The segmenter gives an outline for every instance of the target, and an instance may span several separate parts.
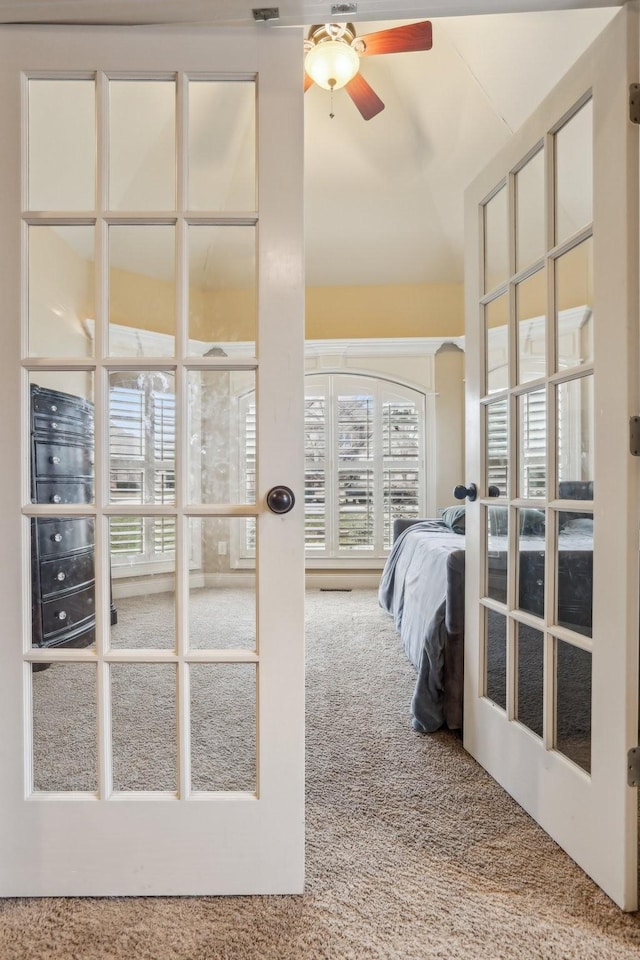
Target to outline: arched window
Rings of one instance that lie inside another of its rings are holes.
[[[426,493],[426,405],[424,393],[388,379],[366,375],[322,372],[306,374],[305,379],[305,534],[307,560],[384,558],[391,546],[393,520],[397,517],[419,517],[425,515]],[[243,397],[243,414],[240,418],[244,431],[241,456],[243,483],[250,487],[255,483],[255,404],[253,394]],[[240,553],[247,558],[253,553],[253,530],[247,527],[247,539]]]

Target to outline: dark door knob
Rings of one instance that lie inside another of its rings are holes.
[[[293,507],[295,503],[295,497],[293,492],[288,486],[280,485],[270,489],[266,499],[269,509],[276,514],[284,514],[290,511]]]
[[[469,501],[475,501],[477,494],[477,487],[473,482],[467,487],[461,484],[455,487],[453,492],[455,499],[463,500],[467,497]]]
[[[500,490],[499,486],[494,485],[490,485],[488,489],[488,493],[489,497],[495,498],[500,496]]]

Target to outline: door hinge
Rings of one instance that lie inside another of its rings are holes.
[[[630,121],[636,124],[640,124],[640,83],[632,83],[629,88],[629,111]]]
[[[261,8],[253,8],[252,12],[254,20],[258,22],[265,22],[279,19],[279,7],[263,7]]]
[[[640,416],[631,416],[629,423],[630,451],[632,456],[640,457]]]
[[[628,761],[628,775],[627,779],[628,785],[633,787],[640,786],[640,747],[634,747],[629,750],[627,755]]]

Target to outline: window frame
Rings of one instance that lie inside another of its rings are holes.
[[[384,475],[386,470],[404,467],[418,472],[418,500],[415,519],[436,514],[432,505],[435,483],[435,443],[433,394],[424,388],[378,371],[337,369],[308,370],[305,374],[305,398],[309,397],[308,385],[313,378],[320,385],[326,409],[330,410],[325,436],[325,456],[321,462],[325,471],[325,506],[326,526],[325,548],[312,551],[305,549],[305,564],[308,569],[355,568],[382,568],[390,549],[384,545],[385,521]],[[370,392],[374,399],[374,455],[358,465],[370,465],[373,472],[374,521],[375,535],[373,548],[359,551],[339,547],[338,513],[339,505],[339,459],[337,453],[337,396],[358,389],[363,393]],[[419,447],[417,464],[385,458],[382,448],[384,403],[411,399],[417,406]],[[231,568],[243,569],[253,565],[253,559],[238,535],[230,542]],[[239,426],[243,424],[252,399],[250,392],[239,398],[242,413],[238,420]],[[242,470],[244,437],[239,439],[239,483],[243,482]],[[305,458],[305,479],[309,464]]]

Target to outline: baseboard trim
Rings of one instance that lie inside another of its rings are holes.
[[[173,592],[175,591],[175,576],[153,576],[145,579],[127,581],[120,579],[114,579],[112,583],[113,597],[115,601],[129,597],[142,596],[151,594]]]
[[[249,573],[235,573],[205,574],[203,577],[204,582],[203,587],[230,587],[255,588],[256,579],[254,571]]]
[[[321,572],[307,573],[305,579],[305,585],[307,589],[347,590],[352,589],[377,589],[380,582],[380,571],[369,574],[351,574],[347,572],[343,574],[325,574]]]
[[[369,573],[353,573],[333,574],[316,571],[307,573],[305,579],[305,588],[310,589],[346,590],[351,589],[377,589],[380,582],[380,571]],[[159,576],[128,581],[121,579],[113,581],[113,597],[115,601],[124,598],[175,591],[175,578],[171,576]],[[255,575],[238,573],[204,574],[190,574],[189,582],[191,588],[216,588],[231,587],[250,588],[255,586]]]

